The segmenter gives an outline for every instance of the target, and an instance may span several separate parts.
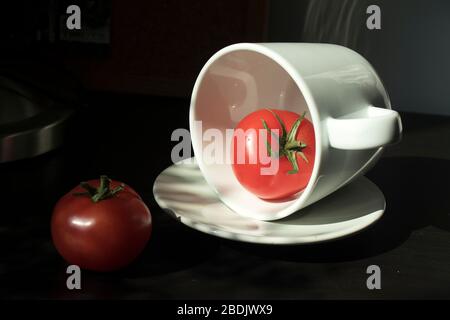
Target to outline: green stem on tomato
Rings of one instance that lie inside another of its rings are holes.
[[[79,196],[89,196],[93,203],[97,203],[100,201],[113,197],[119,192],[123,190],[125,186],[124,184],[119,185],[112,189],[111,188],[111,180],[106,175],[102,175],[100,178],[99,188],[92,187],[89,183],[85,182],[80,182],[80,186],[87,191],[79,193],[74,193],[74,195]]]
[[[278,152],[274,152],[269,142],[267,140],[266,143],[268,154],[270,156],[274,155],[280,157],[285,156],[292,165],[292,170],[288,171],[288,174],[296,174],[299,170],[296,155],[298,154],[305,162],[309,162],[302,150],[308,146],[303,142],[296,139],[297,133],[302,121],[305,117],[306,113],[305,111],[294,123],[290,131],[287,132],[285,124],[277,114],[271,110],[266,109],[272,113],[280,125],[282,130],[281,131],[281,137],[272,132],[264,119],[261,119],[264,127],[268,132],[270,134],[277,138],[279,142],[279,148]]]

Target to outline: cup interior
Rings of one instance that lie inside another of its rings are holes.
[[[211,163],[204,162],[202,155],[210,142],[203,141],[203,133],[209,129],[218,129],[225,138],[227,129],[234,129],[240,120],[253,111],[264,108],[281,109],[292,111],[300,114],[307,110],[306,117],[311,121],[311,114],[302,92],[287,70],[271,57],[253,50],[238,49],[214,55],[205,66],[200,74],[193,92],[191,104],[191,129],[192,141],[197,161],[207,182],[214,188],[223,202],[233,210],[242,215],[262,220],[272,220],[279,219],[288,215],[294,211],[304,191],[285,201],[268,201],[260,199],[245,189],[238,181],[233,173],[230,158],[230,153],[225,149],[221,151],[223,161]],[[223,148],[231,148],[226,143]],[[201,120],[201,126],[196,122]],[[320,149],[316,141],[317,149]]]

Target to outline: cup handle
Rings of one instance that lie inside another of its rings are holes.
[[[327,123],[330,146],[338,149],[351,150],[360,150],[376,148],[400,141],[402,133],[402,124],[400,116],[396,111],[390,109],[378,108],[370,105],[365,111],[363,115],[359,114],[350,115],[340,118],[330,118]]]

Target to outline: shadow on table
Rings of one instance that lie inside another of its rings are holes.
[[[352,236],[334,241],[308,245],[286,246],[266,246],[250,244],[241,244],[229,242],[231,246],[267,257],[291,261],[314,262],[339,262],[356,260],[371,257],[391,250],[399,246],[407,240],[413,230],[420,229],[430,225],[450,232],[450,160],[415,157],[395,157],[393,158],[382,158],[376,166],[367,175],[383,192],[386,198],[387,208],[384,215],[375,225]]]
[[[217,252],[220,244],[220,240],[212,237],[206,241],[203,233],[195,231],[179,223],[170,218],[163,213],[160,217],[165,221],[156,221],[153,229],[153,233],[148,245],[144,251],[135,262],[129,267],[114,274],[126,277],[134,278],[159,275],[188,269],[205,261]]]

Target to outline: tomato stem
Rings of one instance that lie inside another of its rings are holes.
[[[124,184],[119,185],[112,189],[111,188],[111,179],[105,175],[101,175],[100,178],[99,188],[92,187],[89,183],[85,182],[80,182],[80,186],[87,191],[79,193],[74,193],[74,195],[79,196],[89,196],[94,203],[113,197],[119,192],[123,190],[125,186]]]
[[[309,162],[302,150],[308,146],[305,143],[296,139],[297,134],[302,121],[305,117],[306,113],[305,111],[294,123],[290,131],[287,133],[286,127],[284,123],[281,119],[275,112],[270,109],[266,109],[272,113],[280,125],[282,129],[282,133],[281,137],[275,135],[268,126],[265,120],[261,119],[264,127],[268,132],[269,134],[273,135],[278,138],[279,142],[279,152],[273,152],[269,142],[266,141],[267,150],[269,156],[276,155],[279,157],[284,156],[287,158],[292,165],[292,170],[288,171],[288,174],[296,174],[299,170],[296,156],[298,153],[305,162]]]

